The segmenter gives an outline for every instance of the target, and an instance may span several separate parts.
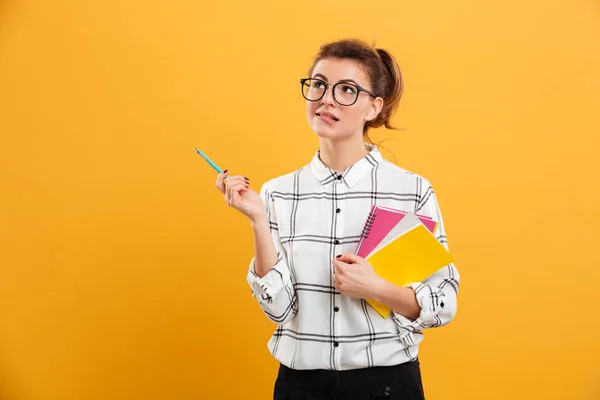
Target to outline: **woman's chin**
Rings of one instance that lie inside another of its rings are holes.
[[[337,139],[343,136],[337,127],[333,127],[325,126],[322,124],[313,124],[312,129],[317,136],[324,139]]]

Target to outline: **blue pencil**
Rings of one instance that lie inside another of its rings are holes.
[[[208,162],[218,173],[222,173],[224,171],[216,165],[208,156],[198,149],[196,147],[196,152]]]

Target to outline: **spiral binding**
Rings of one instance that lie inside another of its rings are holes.
[[[361,235],[362,238],[367,239],[375,220],[376,214],[375,210],[371,211],[373,212],[370,212],[368,217],[364,224],[363,229]]]

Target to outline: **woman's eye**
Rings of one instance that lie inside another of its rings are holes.
[[[342,89],[345,93],[353,94],[357,92],[357,89],[354,87],[350,85],[344,85]]]

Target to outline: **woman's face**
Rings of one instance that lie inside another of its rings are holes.
[[[375,98],[364,92],[358,92],[358,97],[355,103],[349,106],[340,105],[333,97],[333,86],[327,86],[325,94],[319,101],[306,101],[307,119],[314,132],[321,138],[334,139],[342,139],[357,135],[362,136],[364,123],[373,119],[382,107],[382,99]],[[310,78],[319,79],[331,85],[339,82],[352,83],[370,91],[371,87],[367,74],[359,67],[357,63],[350,60],[336,59],[321,59],[314,67]],[[343,103],[347,103],[342,99],[352,99],[354,95],[354,90],[352,86],[339,84],[337,90],[336,97]],[[322,91],[324,86],[313,81],[313,88],[308,90]]]

